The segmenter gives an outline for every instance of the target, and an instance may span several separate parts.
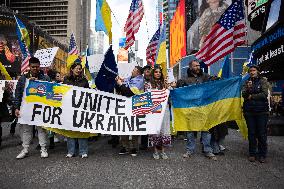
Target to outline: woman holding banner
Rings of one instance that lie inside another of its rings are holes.
[[[83,76],[83,72],[81,63],[77,62],[75,62],[70,68],[70,74],[64,79],[63,84],[71,85],[80,87],[89,88],[88,80]],[[75,138],[67,137],[67,142],[68,154],[65,156],[68,158],[74,157],[75,155],[76,145],[76,141],[78,141],[79,145],[79,155],[83,158],[87,158],[88,156],[88,137],[90,136],[84,135],[82,132],[82,138],[78,136],[80,136],[81,135],[77,135],[75,136],[79,138]]]
[[[170,122],[170,117],[169,108],[167,105],[166,109],[161,128],[160,133],[156,135],[150,135],[149,138],[150,143],[153,144],[154,148],[153,158],[156,159],[160,159],[160,157],[161,156],[162,159],[168,159],[168,157],[164,150],[167,145],[168,147],[171,143],[171,139]],[[159,66],[155,66],[153,70],[152,71],[151,85],[151,89],[162,90],[166,88],[167,88],[167,83],[165,82],[162,70]],[[161,151],[160,155],[159,154],[159,148]]]

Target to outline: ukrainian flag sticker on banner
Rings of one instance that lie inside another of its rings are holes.
[[[236,120],[240,120],[242,115],[241,104],[241,77],[234,77],[228,79],[213,81],[201,84],[189,86],[172,90],[170,95],[172,100],[173,105],[174,121],[174,126],[176,131],[207,131],[211,128],[221,123],[228,121]]]

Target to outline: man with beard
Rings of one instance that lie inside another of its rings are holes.
[[[200,63],[196,60],[194,60],[189,63],[189,67],[187,71],[188,77],[187,79],[183,80],[179,80],[177,83],[177,87],[181,87],[190,85],[195,84],[200,84],[204,82],[206,82],[210,80],[210,76],[206,73],[203,72],[200,67]],[[211,138],[211,134],[207,131],[201,131],[201,138],[203,146],[203,150],[205,154],[205,156],[209,158],[210,159],[217,160],[215,156],[212,152],[212,148],[210,142]],[[188,131],[186,134],[187,138],[187,143],[186,147],[187,151],[186,152],[183,156],[184,158],[188,158],[192,156],[195,150],[195,146],[196,146],[195,142],[195,138],[194,133],[196,133],[192,131]]]

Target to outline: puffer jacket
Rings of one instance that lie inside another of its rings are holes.
[[[253,87],[249,88],[245,85],[243,88],[242,93],[243,98],[244,96],[244,100],[243,109],[245,113],[248,112],[256,112],[254,113],[263,112],[268,112],[269,110],[268,97],[267,99],[268,95],[269,84],[266,78],[260,77],[256,77],[258,78],[249,78],[249,81],[252,81],[252,86]],[[251,95],[251,99],[250,100],[248,99],[249,95]]]

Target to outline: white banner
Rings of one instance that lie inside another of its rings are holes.
[[[40,49],[36,51],[36,54],[35,52],[34,57],[38,58],[40,61],[40,67],[50,67],[57,52],[59,48],[60,47],[54,47],[52,48]]]
[[[130,98],[105,92],[54,83],[38,81],[27,81],[21,108],[21,116],[18,121],[19,123],[32,125],[43,126],[74,131],[119,135],[136,135],[159,134],[169,94],[169,90],[157,90],[134,96]]]

